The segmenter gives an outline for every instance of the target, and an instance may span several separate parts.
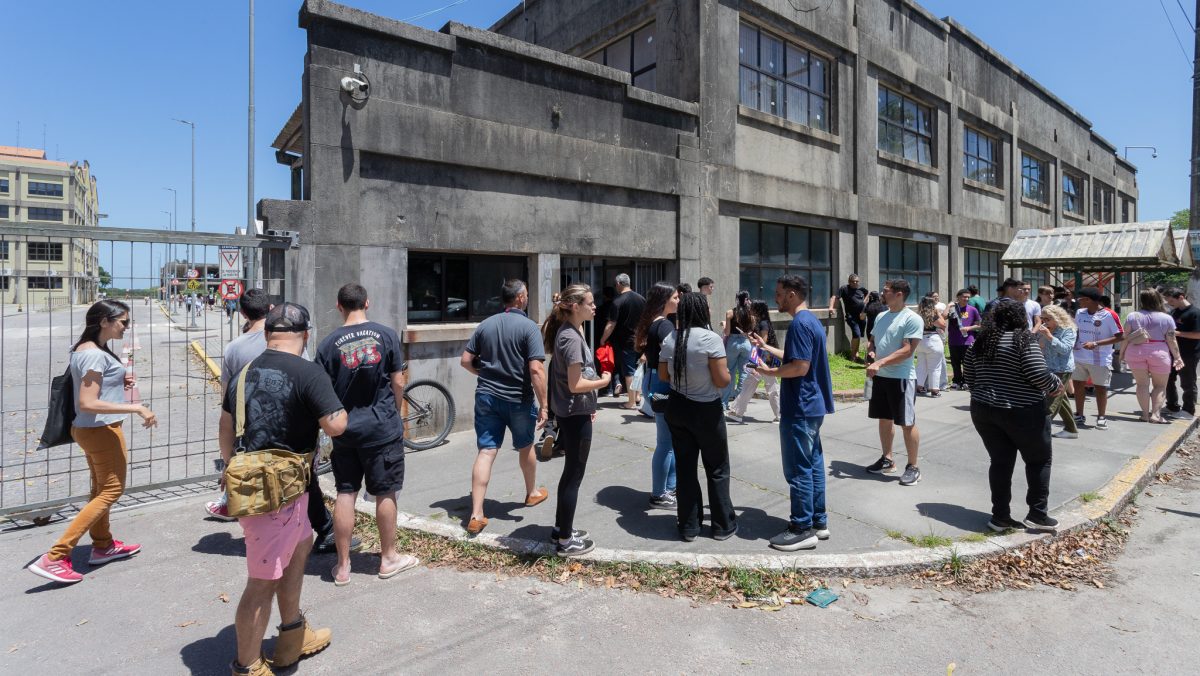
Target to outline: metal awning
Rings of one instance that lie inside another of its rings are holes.
[[[1186,231],[1172,231],[1168,220],[1146,222],[1065,227],[1046,230],[1020,230],[1016,235],[1001,259],[1005,265],[1023,268],[1050,268],[1085,271],[1114,271],[1191,270],[1193,264]]]

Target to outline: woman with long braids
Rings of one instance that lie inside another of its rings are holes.
[[[702,526],[704,501],[697,475],[697,461],[702,459],[706,473],[713,539],[726,540],[738,530],[729,492],[729,459],[727,435],[722,403],[722,389],[728,385],[730,378],[721,337],[711,330],[708,303],[701,293],[688,293],[680,297],[676,330],[664,339],[660,352],[659,377],[669,382],[671,389],[667,405],[666,419],[671,433],[678,471],[678,531],[683,541],[692,542],[699,534]]]
[[[674,333],[674,318],[679,302],[679,294],[675,287],[664,282],[658,282],[646,294],[646,305],[635,334],[635,348],[645,356],[646,367],[643,393],[653,409],[656,397],[666,397],[669,393],[669,385],[658,377],[658,367],[663,339]],[[652,459],[652,489],[649,501],[651,508],[675,511],[677,507],[675,457],[669,428],[665,416],[665,410],[661,398],[654,414],[656,429],[656,443]]]
[[[1058,396],[1064,388],[1059,378],[1049,370],[1035,336],[1028,329],[1028,320],[1023,303],[996,303],[990,315],[986,313],[974,344],[968,352],[964,366],[971,394],[971,419],[990,457],[989,479],[993,512],[987,527],[996,532],[1026,528],[1047,532],[1055,532],[1058,523],[1047,512],[1052,455],[1052,442],[1045,398]],[[1023,522],[1012,519],[1010,511],[1012,474],[1018,453],[1024,461],[1028,488],[1026,499],[1029,511]]]
[[[144,428],[157,425],[156,414],[143,405],[125,403],[125,390],[133,384],[127,377],[123,364],[109,348],[108,342],[122,338],[131,321],[127,304],[113,300],[101,300],[90,307],[86,313],[85,328],[69,354],[76,416],[72,424],[71,436],[84,452],[91,474],[91,499],[74,518],[56,544],[27,568],[35,574],[55,582],[76,583],[84,578],[73,569],[71,554],[74,547],[85,532],[90,534],[93,545],[88,564],[95,566],[132,556],[140,551],[140,545],[124,543],[113,538],[109,528],[109,514],[111,507],[122,495],[125,485],[128,454],[122,430],[125,416],[133,412],[142,418]]]
[[[584,476],[592,439],[592,426],[597,408],[597,391],[608,386],[612,373],[597,374],[592,353],[583,335],[583,324],[593,319],[596,311],[593,295],[587,285],[575,284],[563,290],[557,303],[543,327],[544,346],[547,353],[552,353],[550,368],[550,406],[558,427],[558,440],[565,452],[565,461],[557,492],[556,523],[551,535],[558,555],[564,557],[586,554],[595,547],[587,532],[573,528],[579,489]]]

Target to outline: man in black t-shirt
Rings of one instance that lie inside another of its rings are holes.
[[[860,286],[860,277],[856,274],[851,274],[848,278],[847,284],[840,287],[830,299],[829,304],[830,317],[836,317],[838,300],[843,306],[843,316],[851,334],[851,354],[854,361],[861,361],[859,355],[860,341],[865,332],[866,321],[865,312],[866,300],[868,293],[866,289]]]
[[[308,453],[316,448],[319,429],[335,439],[346,430],[347,420],[343,407],[321,367],[300,357],[307,342],[310,328],[308,311],[295,303],[284,303],[269,310],[264,324],[267,349],[232,379],[223,399],[218,445],[227,467],[234,453],[271,449]],[[270,513],[238,518],[245,535],[248,580],[235,616],[238,655],[233,665],[233,673],[260,673],[263,669],[261,651],[263,630],[277,596],[281,623],[272,664],[275,668],[286,667],[325,648],[331,641],[331,629],[311,630],[299,608],[306,559],[313,542],[313,531],[307,515],[308,493],[303,494]],[[237,394],[241,378],[245,378],[244,411],[238,412]],[[235,414],[243,419],[244,431],[240,438],[236,438]]]
[[[1164,294],[1166,302],[1172,309],[1171,313],[1176,323],[1176,337],[1181,357],[1184,363],[1182,370],[1172,370],[1168,380],[1166,402],[1169,416],[1178,419],[1189,419],[1195,415],[1195,406],[1197,394],[1197,364],[1200,360],[1200,309],[1189,302],[1184,291],[1178,288],[1170,288]],[[1183,394],[1181,406],[1177,386],[1178,381],[1182,386]]]
[[[600,343],[604,344],[610,341],[613,346],[617,372],[622,377],[622,381],[628,396],[628,402],[621,407],[630,410],[636,410],[638,406],[637,392],[629,390],[630,380],[636,371],[640,356],[634,345],[636,330],[645,306],[645,298],[631,289],[629,276],[624,273],[616,275],[617,295],[613,302]]]
[[[337,292],[337,307],[344,320],[343,326],[331,332],[321,343],[317,351],[316,362],[328,375],[348,417],[347,432],[334,440],[331,461],[337,492],[334,514],[334,531],[338,560],[332,572],[335,584],[339,586],[350,583],[350,546],[355,514],[354,505],[365,476],[367,493],[375,498],[377,525],[381,548],[379,578],[388,579],[419,564],[417,557],[398,553],[395,548],[396,495],[403,485],[405,452],[403,443],[404,425],[398,403],[403,402],[406,367],[398,334],[392,328],[367,320],[369,301],[366,289],[357,283],[348,283]]]

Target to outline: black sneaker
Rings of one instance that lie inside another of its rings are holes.
[[[815,549],[819,538],[817,532],[811,528],[800,529],[791,524],[788,529],[771,538],[768,546],[780,551],[796,551],[802,549]]]
[[[895,471],[895,463],[889,458],[885,456],[881,456],[876,462],[866,468],[866,471],[870,473],[879,474],[891,473]]]
[[[579,539],[587,539],[590,535],[588,531],[580,529],[572,529],[572,537]],[[552,527],[551,533],[549,539],[553,542],[557,542],[559,539],[559,531],[557,527]]]
[[[1057,533],[1058,521],[1047,515],[1040,515],[1029,514],[1024,521],[1024,525],[1028,528],[1037,532]]]
[[[569,557],[582,555],[588,553],[594,549],[594,542],[590,540],[577,537],[572,537],[567,543],[558,542],[556,545],[556,554],[561,557]]]
[[[1087,420],[1085,415],[1075,415],[1074,418],[1077,427],[1085,425]]]
[[[735,522],[731,529],[725,530],[719,530],[714,526],[712,530],[712,539],[720,541],[727,540],[738,532],[738,524]]]
[[[318,536],[314,544],[312,551],[313,554],[323,554],[336,553],[336,546],[334,534],[331,532],[323,537]],[[362,541],[360,537],[352,535],[349,548],[351,552],[356,552],[360,550],[362,546]]]
[[[987,524],[989,529],[998,533],[1003,533],[1009,530],[1025,530],[1025,524],[1010,517],[1000,518],[992,517]]]
[[[681,539],[685,542],[693,542],[699,533],[685,532],[681,530],[679,532]]]
[[[921,470],[916,466],[911,464],[906,466],[905,470],[901,478],[899,483],[904,486],[909,486],[914,485],[920,481],[921,477]]]
[[[667,492],[660,496],[652,496],[649,500],[649,505],[651,509],[658,509],[675,511],[678,505],[676,497],[671,493]]]

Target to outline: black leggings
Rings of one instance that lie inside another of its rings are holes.
[[[558,487],[557,496],[556,526],[560,535],[569,537],[573,530],[573,522],[576,510],[579,489],[583,479],[590,450],[592,437],[592,421],[591,414],[557,417],[558,433],[558,440],[565,452],[565,463]]]

